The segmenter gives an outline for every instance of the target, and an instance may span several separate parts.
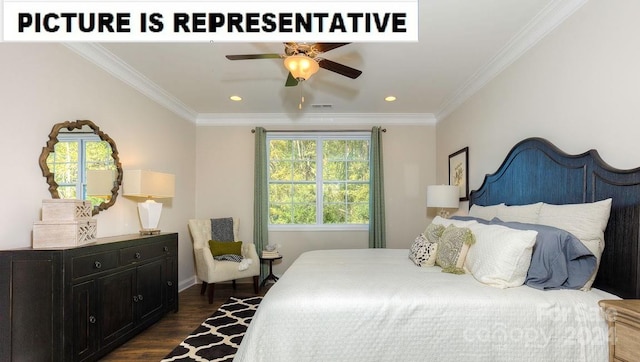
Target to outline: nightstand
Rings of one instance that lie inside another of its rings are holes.
[[[605,314],[609,327],[609,361],[640,361],[640,300],[601,300],[599,303]]]
[[[268,261],[269,263],[269,274],[263,281],[261,285],[262,286],[266,285],[267,281],[269,280],[273,280],[274,282],[278,281],[278,277],[273,274],[273,261],[282,259],[282,258],[281,254],[277,256],[270,256],[266,257],[264,256],[260,256],[260,261]]]

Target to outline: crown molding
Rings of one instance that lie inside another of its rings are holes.
[[[326,114],[318,113],[298,114],[276,113],[272,114],[252,113],[237,114],[227,113],[204,113],[198,115],[196,121],[197,126],[250,126],[297,125],[301,126],[330,125],[348,126],[359,125],[418,125],[423,126],[436,124],[436,119],[434,115],[430,113],[421,114],[375,113],[338,113]]]
[[[96,43],[84,43],[76,42],[62,43],[68,48],[90,61],[179,116],[200,126],[257,125],[290,125],[302,122],[306,125],[325,125],[340,121],[340,125],[387,124],[408,125],[428,125],[444,119],[457,108],[552,31],[589,0],[554,0],[543,9],[487,63],[478,70],[444,102],[436,114],[371,114],[367,113],[357,114],[289,114],[285,113],[267,114],[238,114],[198,113],[103,47]]]
[[[107,71],[109,73],[158,103],[179,116],[192,122],[196,121],[197,113],[172,95],[119,58],[100,45],[95,43],[77,42],[71,43],[61,43],[68,48]]]
[[[517,34],[486,64],[473,74],[452,96],[444,102],[440,110],[435,114],[438,121],[443,120],[468,99],[519,58],[527,51],[545,37],[589,0],[554,0],[546,6]]]

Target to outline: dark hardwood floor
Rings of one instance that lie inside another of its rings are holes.
[[[195,285],[179,293],[179,311],[175,313],[171,312],[162,319],[101,359],[100,361],[146,361],[159,361],[169,353],[206,319],[218,309],[230,296],[243,297],[254,296],[253,283],[237,283],[235,291],[231,284],[216,284],[213,304],[208,304],[207,295],[200,295],[201,284]],[[268,284],[261,288],[259,295],[264,295],[272,284]]]

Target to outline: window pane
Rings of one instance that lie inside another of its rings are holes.
[[[356,184],[350,183],[346,185],[347,191],[347,202],[368,202],[369,198],[369,184],[359,184],[361,183]]]
[[[288,180],[292,180],[292,162],[288,161],[271,161],[269,164],[269,179],[272,180],[283,181]]]
[[[351,160],[362,161],[367,161],[368,164],[369,156],[369,142],[365,140],[351,140],[346,142],[346,147],[347,159]]]
[[[367,162],[353,161],[355,162],[347,162],[347,180],[358,181],[368,181],[370,174],[369,163]]]
[[[292,214],[292,204],[270,204],[269,211],[269,224],[289,224],[293,223]]]
[[[293,209],[294,213],[294,217],[293,224],[316,224],[316,207],[315,203],[311,204],[294,204]]]
[[[346,141],[342,140],[325,140],[323,143],[323,158],[328,161],[343,160],[345,159]]]
[[[323,179],[328,181],[345,180],[346,178],[346,163],[342,161],[324,161]]]
[[[290,203],[292,199],[292,184],[269,184],[269,201],[273,203]]]
[[[315,183],[313,184],[293,184],[293,202],[298,203],[306,203],[315,205],[316,195],[316,187]]]
[[[58,186],[57,191],[58,189],[59,197],[62,199],[75,199],[77,198],[76,191],[76,186],[74,185],[72,186]]]
[[[341,224],[346,222],[346,211],[344,208],[345,204],[334,204],[336,203],[327,204],[325,203],[323,210],[323,220],[325,224]]]
[[[369,220],[369,205],[367,202],[366,204],[360,203],[356,203],[354,204],[348,204],[348,222],[351,223],[364,224],[368,224]]]
[[[291,160],[292,140],[271,140],[269,143],[269,156],[270,160]]]
[[[323,199],[325,203],[336,203],[345,202],[345,198],[346,192],[344,183],[332,183],[328,184],[326,182],[323,186]]]
[[[297,161],[293,163],[293,181],[315,181],[316,177],[316,161]]]
[[[315,162],[316,156],[316,140],[292,140],[293,152],[293,159],[298,160],[314,160]]]

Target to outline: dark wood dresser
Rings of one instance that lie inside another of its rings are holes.
[[[96,360],[155,322],[169,311],[178,309],[177,272],[177,244],[178,236],[175,232],[149,236],[129,235],[99,239],[94,243],[80,247],[73,248],[38,250],[30,248],[0,251],[0,361],[91,361]]]

